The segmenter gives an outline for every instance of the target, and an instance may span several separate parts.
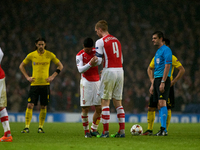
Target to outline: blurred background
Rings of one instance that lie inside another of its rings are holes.
[[[51,99],[48,108],[48,112],[81,112],[79,101],[79,88],[80,74],[77,69],[76,65],[75,56],[82,48],[83,40],[87,37],[91,37],[95,42],[98,38],[94,29],[96,22],[102,19],[108,21],[109,33],[117,37],[121,42],[124,60],[125,81],[124,83],[123,102],[124,108],[126,113],[140,113],[147,112],[149,97],[149,92],[150,82],[146,71],[148,66],[156,51],[152,44],[151,37],[152,33],[157,30],[164,32],[166,38],[171,40],[171,48],[174,55],[180,60],[186,71],[182,78],[175,84],[175,92],[176,102],[173,111],[183,113],[200,113],[200,30],[200,0],[194,0],[118,0],[55,0],[0,0],[0,46],[5,54],[1,64],[6,74],[6,79],[8,102],[8,112],[25,112],[27,104],[28,92],[30,85],[20,71],[19,66],[28,53],[32,52],[35,47],[35,39],[39,37],[44,37],[47,41],[47,50],[52,51],[63,64],[64,68],[51,84]],[[56,67],[53,63],[50,69],[50,75],[55,71]],[[31,75],[31,63],[25,68]],[[39,107],[34,107],[36,112]],[[111,111],[114,112],[113,105]],[[92,106],[91,111],[95,110]]]

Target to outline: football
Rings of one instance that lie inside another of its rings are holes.
[[[141,135],[143,132],[143,130],[141,126],[137,124],[136,124],[132,126],[130,130],[131,134],[134,135]]]

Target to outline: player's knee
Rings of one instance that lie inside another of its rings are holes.
[[[32,109],[34,108],[34,103],[28,103],[27,108]]]

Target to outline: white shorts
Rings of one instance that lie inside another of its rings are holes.
[[[80,81],[80,95],[81,93],[80,100],[80,106],[88,106],[101,105],[101,99],[97,94],[97,93],[99,89],[100,81],[94,82],[89,81],[82,77],[82,79]]]
[[[5,78],[1,79],[0,80],[0,107],[7,107],[7,98],[6,91]]]
[[[112,100],[110,99],[115,98],[117,100],[122,100],[122,96],[124,80],[124,72],[122,68],[105,68],[107,69],[103,69],[101,77],[101,81],[100,88],[98,94],[100,95],[101,99],[108,100]]]

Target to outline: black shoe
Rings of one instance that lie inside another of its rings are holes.
[[[29,133],[29,128],[25,128],[20,132],[23,133]]]
[[[92,131],[94,132],[90,131],[90,133],[91,135],[97,137],[95,136],[100,135],[98,131]]]
[[[91,136],[90,132],[86,132],[85,137],[86,138],[92,138],[92,134]]]
[[[155,134],[153,135],[156,136],[167,136],[165,130],[164,132],[165,128],[161,127],[161,130],[159,131]]]
[[[153,135],[153,131],[152,130],[148,130],[146,131],[141,135]]]
[[[42,128],[38,128],[38,133],[45,133]]]

